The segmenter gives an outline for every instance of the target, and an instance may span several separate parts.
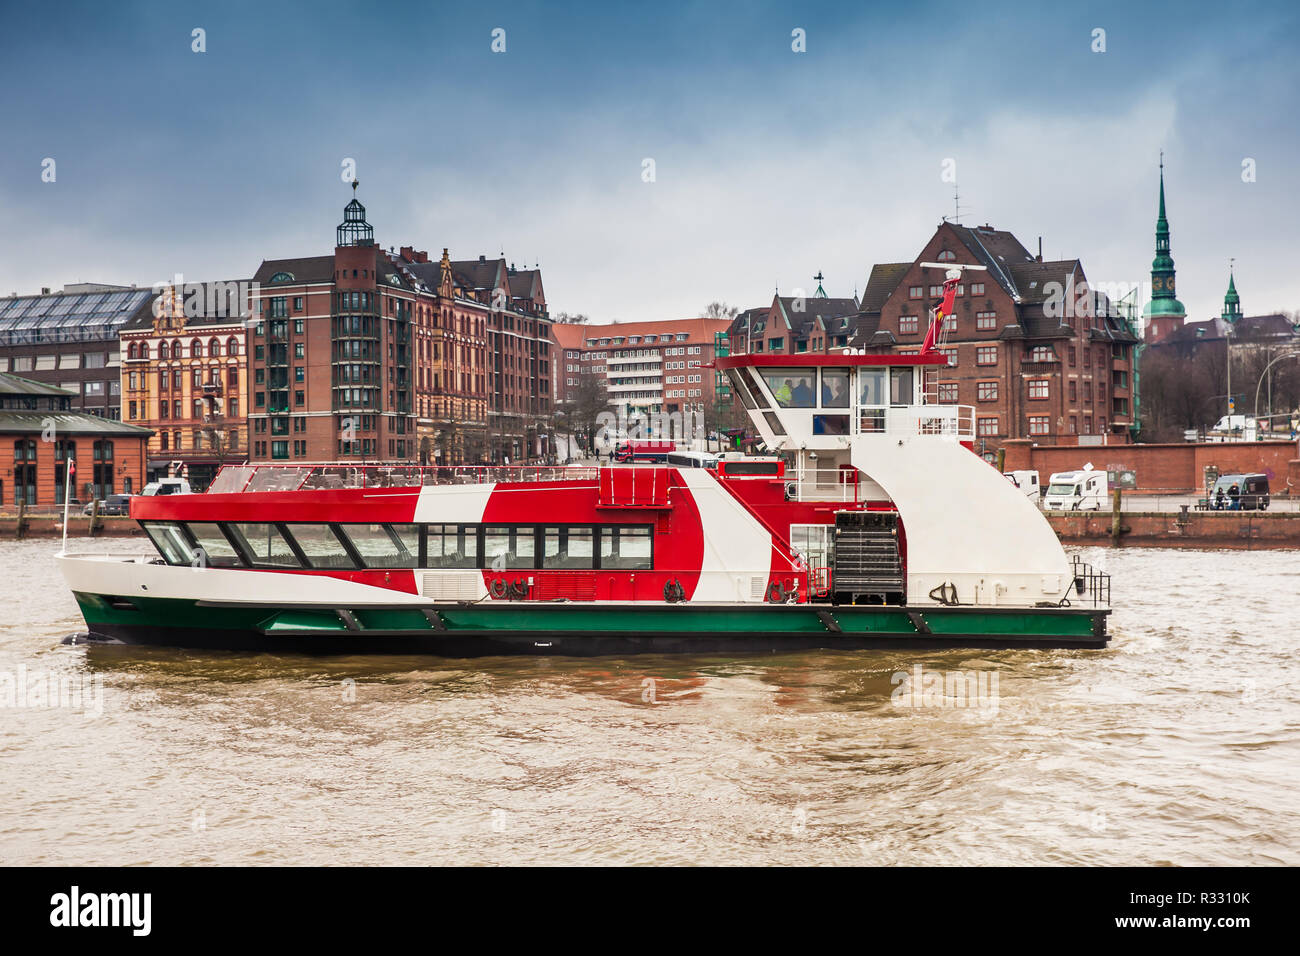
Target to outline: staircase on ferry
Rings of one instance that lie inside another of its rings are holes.
[[[848,511],[837,513],[835,523],[833,590],[835,603],[903,603],[903,569],[898,544],[898,516],[895,512]]]

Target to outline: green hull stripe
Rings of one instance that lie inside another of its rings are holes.
[[[905,609],[879,606],[763,605],[732,607],[669,605],[628,608],[597,605],[494,604],[439,605],[435,608],[448,633],[552,633],[556,635],[665,633],[748,634],[830,634],[817,611],[830,612],[844,634],[913,637],[919,633]],[[350,609],[361,629],[354,632],[331,610],[199,605],[192,599],[130,598],[131,607],[116,607],[100,595],[76,593],[87,626],[228,629],[278,635],[361,635],[370,632],[442,633],[419,608]],[[965,608],[915,610],[934,635],[975,635],[1088,639],[1093,636],[1096,611],[1085,608],[1014,612]]]

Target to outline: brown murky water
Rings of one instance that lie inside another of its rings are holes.
[[[960,864],[1300,864],[1300,710],[1295,659],[1300,636],[1294,552],[1085,551],[1087,558],[1115,575],[1114,641],[1107,651],[819,652],[737,659],[680,656],[593,660],[540,659],[314,658],[63,646],[59,640],[82,623],[50,560],[56,542],[0,543],[4,614],[0,639],[0,864],[306,864],[409,863]],[[922,694],[931,673],[948,679],[946,695]],[[977,697],[963,697],[952,677],[968,674]],[[52,678],[51,707],[31,688]],[[108,549],[139,550],[139,543],[109,543]]]

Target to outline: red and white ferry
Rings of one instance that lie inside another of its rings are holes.
[[[457,656],[492,653],[601,654],[652,651],[731,652],[894,645],[1105,646],[1110,578],[1068,558],[1039,509],[973,451],[973,408],[927,401],[942,354],[933,349],[935,321],[920,355],[733,356],[716,359],[773,455],[722,454],[713,467],[638,463],[555,468],[245,465],[224,468],[206,494],[134,498],[130,509],[158,550],[155,557],[61,555],[60,564],[93,638],[147,644],[336,652],[426,652]]]

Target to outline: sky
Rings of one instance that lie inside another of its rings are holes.
[[[549,308],[607,321],[690,317],[717,299],[745,309],[815,288],[818,271],[830,296],[860,295],[873,263],[912,260],[944,216],[954,217],[954,172],[962,223],[1008,229],[1048,259],[1078,258],[1093,284],[1148,282],[1162,150],[1179,294],[1193,320],[1219,314],[1232,258],[1245,314],[1300,309],[1300,124],[1300,4],[654,3],[141,3],[33,5],[0,0],[0,295],[83,281],[149,285],[181,274],[191,281],[251,276],[263,259],[329,254],[350,188],[342,176],[351,159],[377,242],[465,259],[502,254],[517,266],[540,264]]]

